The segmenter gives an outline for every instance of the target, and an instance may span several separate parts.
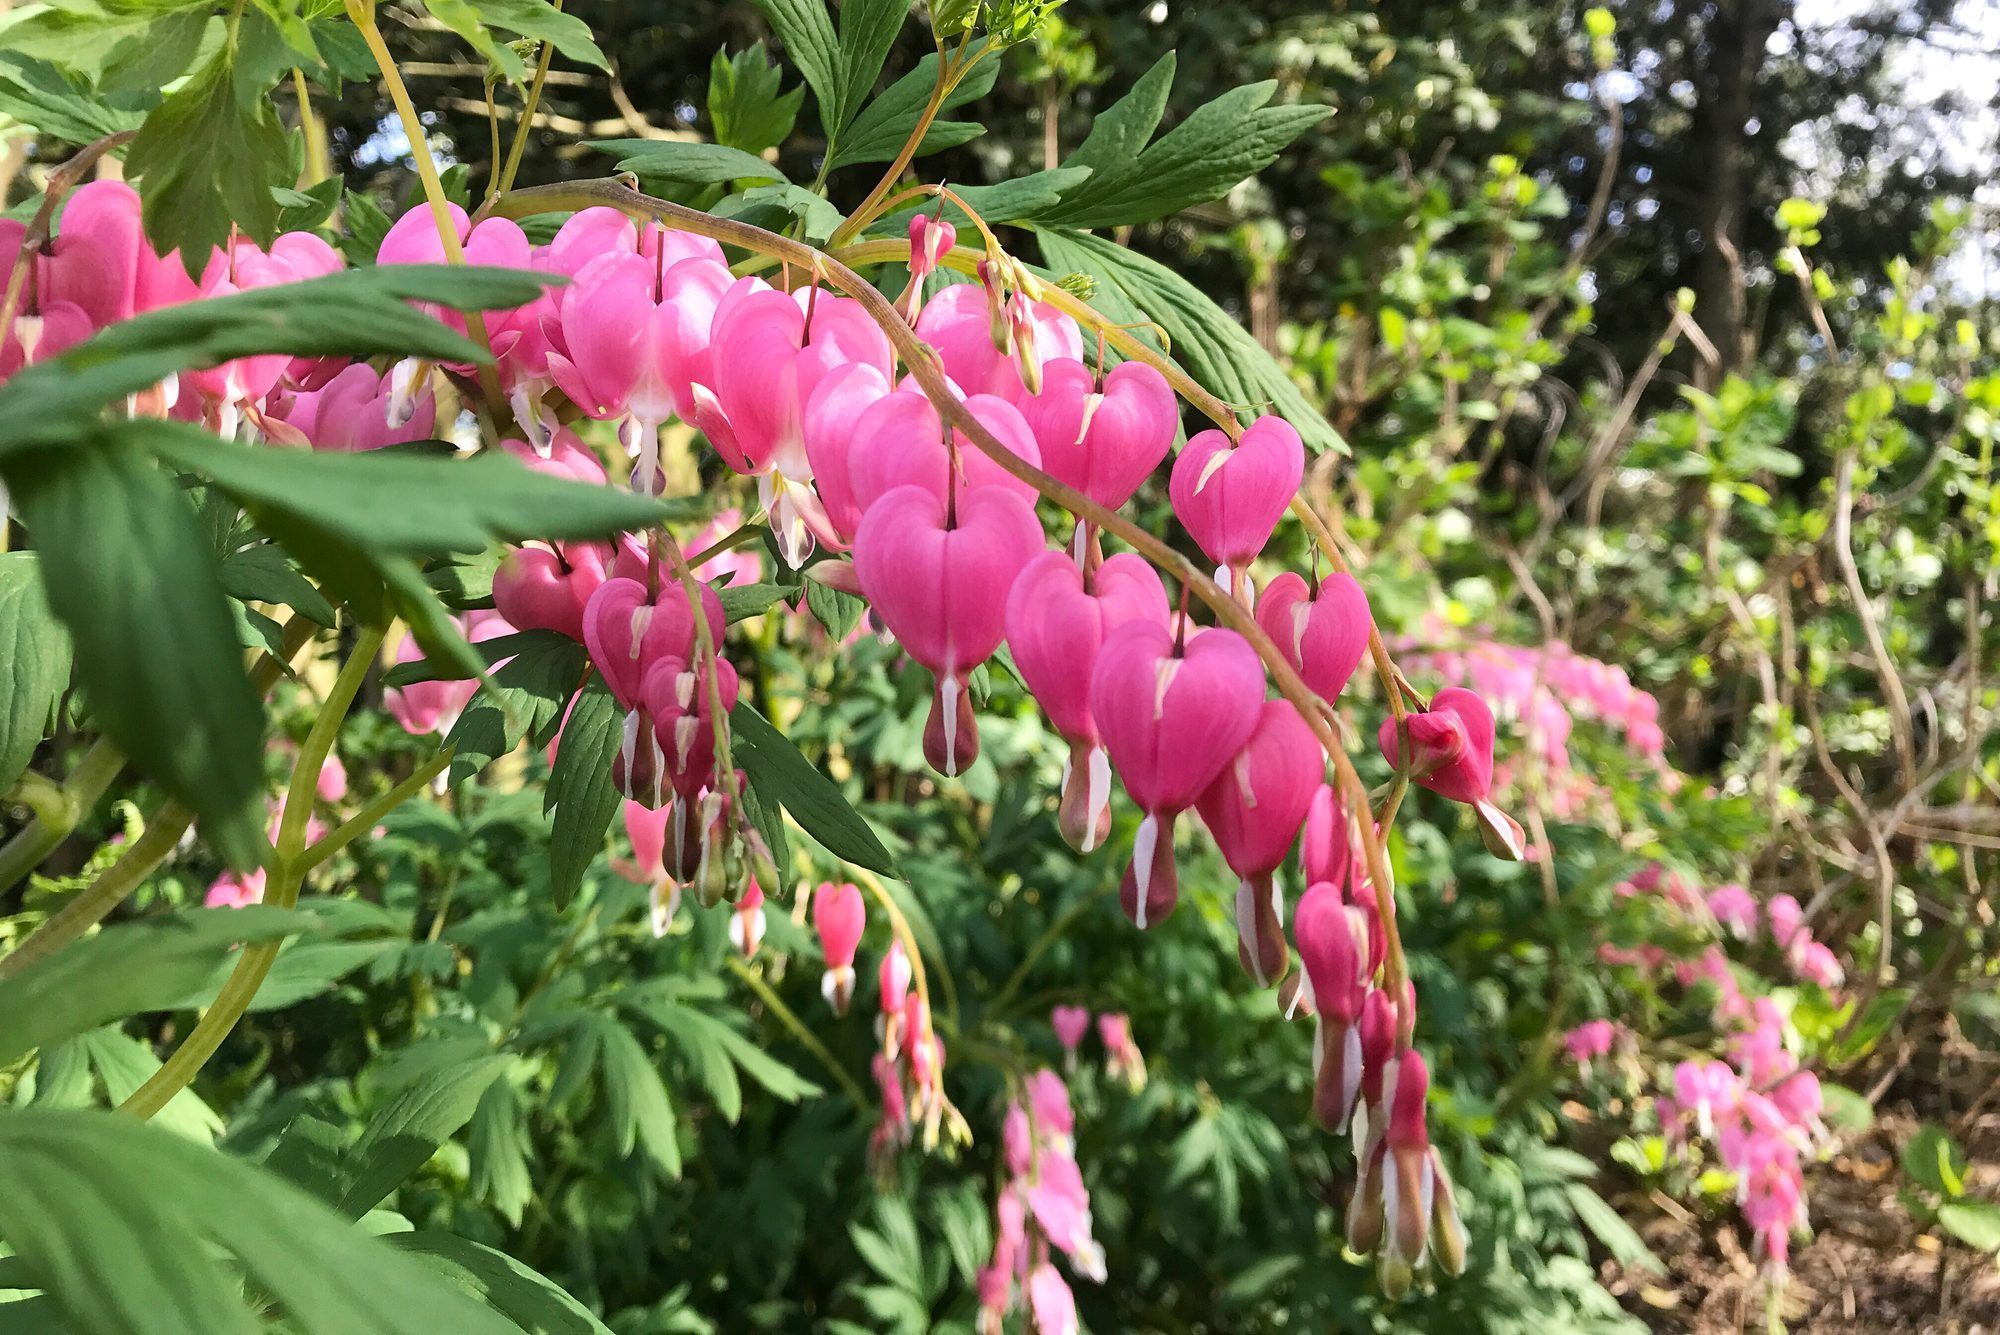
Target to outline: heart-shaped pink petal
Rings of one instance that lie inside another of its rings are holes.
[[[1298,432],[1278,417],[1260,418],[1233,444],[1221,430],[1203,431],[1190,440],[1176,460],[1170,478],[1169,494],[1176,514],[1207,555],[1221,566],[1240,567],[1255,559],[1269,539],[1276,524],[1296,494],[1303,477],[1304,451]]]

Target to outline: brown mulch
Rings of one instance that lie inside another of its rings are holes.
[[[1992,1257],[1944,1243],[1938,1230],[1921,1231],[1896,1197],[1903,1183],[1897,1156],[1917,1123],[1910,1117],[1883,1115],[1869,1132],[1849,1139],[1807,1173],[1812,1239],[1794,1241],[1791,1277],[1779,1299],[1786,1328],[1797,1335],[1863,1332],[1920,1335],[2000,1335],[2000,1270]],[[1665,1198],[1634,1195],[1617,1202],[1668,1268],[1664,1277],[1606,1263],[1606,1285],[1656,1331],[1712,1335],[1764,1331],[1769,1287],[1746,1250],[1750,1235],[1729,1207],[1699,1217]],[[1990,1200],[2000,1193],[2000,1113],[1961,1130],[1972,1164],[1968,1192]]]

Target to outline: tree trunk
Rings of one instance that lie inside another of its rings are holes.
[[[1695,269],[1696,319],[1715,350],[1715,359],[1702,358],[1696,369],[1696,385],[1711,389],[1725,375],[1740,368],[1751,356],[1743,249],[1747,173],[1750,159],[1747,129],[1756,82],[1764,62],[1766,44],[1787,7],[1786,0],[1717,0],[1713,16],[1705,26],[1706,68],[1702,72],[1694,118],[1694,144],[1708,151],[1707,186],[1698,202],[1695,223],[1703,241]]]

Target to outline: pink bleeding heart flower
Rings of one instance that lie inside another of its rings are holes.
[[[938,682],[924,742],[926,759],[943,774],[958,775],[978,757],[978,733],[965,683],[971,671],[993,653],[1005,635],[1005,592],[1043,545],[1044,533],[1031,508],[1016,495],[996,487],[968,488],[940,498],[919,485],[898,487],[874,502],[854,539],[855,574],[876,615],[914,660],[934,673]]]
[[[1338,890],[1325,882],[1310,887],[1298,904],[1294,933],[1317,1020],[1314,1054],[1314,1113],[1323,1126],[1337,1133],[1346,1129],[1363,1081],[1362,1033],[1359,1024],[1367,991],[1367,929],[1362,911],[1344,902]]]
[[[812,903],[812,917],[821,945],[826,967],[822,982],[823,995],[836,1015],[845,1015],[850,1005],[855,984],[854,958],[866,925],[865,901],[859,888],[851,883],[836,884],[823,882],[815,890]]]
[[[528,545],[508,551],[493,576],[493,596],[496,609],[519,629],[549,629],[581,643],[584,639],[584,615],[590,599],[607,578],[613,549],[605,544],[574,542],[550,546]]]
[[[156,254],[142,232],[140,198],[131,186],[121,181],[101,180],[81,185],[68,196],[51,250],[41,269],[39,287],[40,306],[45,312],[58,305],[72,305],[82,312],[96,330],[147,311],[195,299],[199,288],[185,271],[178,249],[164,258]]]
[[[1285,974],[1289,959],[1283,932],[1283,901],[1273,874],[1286,857],[1324,777],[1325,761],[1317,737],[1288,701],[1265,701],[1250,739],[1199,797],[1196,806],[1232,870],[1240,877],[1235,908],[1239,937],[1239,960],[1259,986],[1270,985]]]
[[[1016,667],[1055,728],[1071,745],[1063,779],[1058,821],[1065,838],[1081,852],[1090,852],[1109,834],[1110,766],[1090,711],[1090,676],[1106,633],[1129,621],[1144,620],[1166,627],[1170,611],[1163,584],[1154,568],[1137,554],[1121,553],[1106,559],[1087,577],[1065,553],[1048,551],[1032,560],[1010,590],[1006,606],[1007,637]]]
[[[204,905],[209,908],[241,908],[261,903],[265,892],[267,876],[265,867],[255,867],[246,872],[227,871],[212,882],[205,894]]]
[[[1754,937],[1759,926],[1757,902],[1747,889],[1740,884],[1730,883],[1716,888],[1706,896],[1707,908],[1721,926],[1738,940],[1747,941]]]
[[[714,742],[717,698],[724,715],[736,706],[740,679],[727,659],[714,659],[714,680],[682,658],[667,655],[650,665],[641,687],[639,707],[628,717],[627,733],[633,747],[643,747],[650,732],[651,748],[642,756],[620,756],[626,762],[627,793],[644,802],[646,795],[655,798],[649,805],[659,806],[666,795],[658,783],[663,778],[683,800],[692,801],[716,783]],[[643,782],[645,795],[631,790]]]
[[[1113,1078],[1124,1080],[1134,1093],[1145,1086],[1147,1076],[1143,1055],[1132,1035],[1129,1017],[1122,1013],[1099,1014],[1097,1025],[1099,1038],[1106,1051],[1106,1073]]]
[[[995,344],[992,314],[984,286],[957,283],[944,289],[927,303],[916,325],[916,334],[937,351],[948,377],[967,394],[990,394],[1017,402],[1027,392],[1010,350]],[[1044,302],[1023,303],[1021,316],[1035,360],[1044,365],[1058,359],[1082,360],[1083,344],[1080,330],[1072,318]]]
[[[760,885],[753,878],[741,897],[731,910],[728,931],[731,943],[744,958],[753,958],[761,944],[766,928],[765,895]]]
[[[1020,408],[1038,442],[1043,466],[1049,473],[1108,508],[1117,509],[1128,500],[1171,450],[1180,417],[1174,394],[1163,375],[1145,363],[1130,360],[1114,368],[1099,386],[1096,376],[1081,360],[1059,358],[1044,364],[1041,390],[1018,400]]]
[[[913,282],[918,285],[937,269],[942,257],[954,248],[958,235],[952,222],[920,213],[911,217],[908,227],[908,236],[911,250],[909,266]]]
[[[1044,1261],[1029,1272],[1026,1282],[1027,1301],[1037,1335],[1078,1335],[1080,1327],[1073,1291],[1053,1265]]]
[[[597,420],[621,420],[621,441],[638,463],[633,484],[644,492],[658,481],[658,427],[675,412],[690,421],[695,410],[694,382],[711,377],[710,333],[719,306],[728,292],[763,288],[760,279],[735,279],[720,261],[703,258],[684,259],[663,270],[663,259],[622,250],[603,253],[583,267],[561,299],[559,322],[547,360],[552,379],[583,413]]]
[[[1177,901],[1177,879],[1172,852],[1173,819],[1190,806],[1238,752],[1256,728],[1264,696],[1264,675],[1256,653],[1242,637],[1225,629],[1207,629],[1183,644],[1157,622],[1135,619],[1107,633],[1091,673],[1091,713],[1110,760],[1136,804],[1146,813],[1136,838],[1132,862],[1121,881],[1121,904],[1141,930],[1167,916]]]
[[[1449,799],[1474,806],[1484,840],[1495,855],[1519,861],[1525,854],[1525,838],[1519,825],[1490,801],[1495,743],[1495,722],[1489,706],[1476,692],[1452,686],[1437,693],[1429,710],[1405,716],[1409,748],[1408,774],[1412,781]],[[1378,745],[1392,766],[1402,768],[1397,720],[1385,719],[1378,733]]]
[[[1236,442],[1215,428],[1193,436],[1174,462],[1168,489],[1175,513],[1203,551],[1223,569],[1240,574],[1261,552],[1297,491],[1304,475],[1304,448],[1297,431],[1281,418],[1266,416],[1253,423]]]
[[[237,238],[227,250],[215,249],[199,283],[199,295],[206,298],[294,283],[339,272],[345,262],[329,243],[313,233],[297,232],[278,236],[267,253],[247,239]],[[278,385],[291,359],[285,354],[237,358],[219,366],[183,373],[183,384],[197,393],[226,429],[223,434],[232,434],[236,410],[243,404],[259,405]]]
[[[1803,909],[1793,895],[1781,894],[1772,898],[1766,909],[1766,913],[1774,941],[1782,949],[1789,949],[1804,930]]]
[[[711,346],[713,378],[699,389],[694,420],[727,463],[739,473],[756,476],[780,555],[796,568],[813,546],[809,529],[820,524],[817,498],[804,484],[811,480],[812,466],[805,445],[804,413],[821,381],[840,366],[858,363],[873,366],[887,378],[893,371],[893,354],[886,335],[857,302],[810,288],[795,294],[769,289],[731,292],[717,309]]]
[[[851,363],[831,369],[822,379],[809,400],[802,424],[804,448],[827,528],[816,535],[827,545],[845,549],[859,524],[864,508],[854,495],[849,475],[849,459],[862,418],[878,403],[891,395],[890,379],[877,367],[868,363]]]
[[[854,503],[863,514],[883,495],[901,485],[919,485],[941,500],[954,482],[962,494],[988,486],[1007,490],[1032,508],[1038,494],[1031,484],[1014,477],[954,428],[952,447],[947,447],[942,419],[928,398],[914,390],[900,390],[875,402],[855,425],[847,454],[847,483]],[[1013,454],[1038,467],[1042,459],[1033,436],[1015,406],[991,395],[974,395],[964,400],[965,408]],[[959,469],[955,479],[951,473],[954,448]]]
[[[1299,574],[1285,571],[1262,590],[1256,606],[1256,620],[1310,689],[1330,703],[1336,699],[1366,653],[1372,621],[1367,598],[1357,581],[1345,573],[1334,573],[1320,583],[1316,593]]]
[[[534,270],[533,247],[518,224],[507,218],[487,217],[474,226],[463,209],[449,202],[445,208],[467,264],[525,270]],[[443,265],[449,261],[433,211],[421,203],[405,212],[386,233],[377,254],[377,264],[412,264]],[[465,314],[428,303],[419,307],[462,335],[469,328]],[[483,318],[491,337],[504,330],[511,312],[487,312]],[[500,351],[496,337],[496,354]]]
[[[435,398],[428,386],[418,395],[401,425],[390,424],[393,391],[389,377],[378,373],[364,363],[354,363],[339,372],[317,389],[303,389],[285,396],[267,416],[267,434],[286,443],[305,444],[322,451],[357,452],[433,438],[435,428]],[[270,422],[280,423],[285,430],[271,429]]]
[[[449,733],[477,690],[478,682],[469,679],[425,681],[385,690],[382,704],[408,733],[420,736],[432,733]],[[497,613],[473,612],[464,617],[463,626],[467,640],[476,643],[513,633],[514,627]],[[413,635],[406,635],[397,648],[396,663],[422,661],[424,654]]]
[[[1436,1151],[1429,1143],[1426,1122],[1428,1075],[1422,1055],[1408,1049],[1397,1055],[1393,1077],[1388,1081],[1389,1112],[1385,1131],[1368,1157],[1364,1175],[1349,1213],[1349,1245],[1364,1250],[1379,1244],[1378,1279],[1387,1295],[1397,1297],[1408,1291],[1416,1269],[1433,1257],[1448,1274],[1462,1273],[1467,1245],[1450,1180]]]
[[[1350,824],[1336,791],[1329,785],[1322,785],[1310,800],[1301,834],[1301,869],[1307,885],[1325,881],[1340,887],[1347,884],[1352,863],[1352,845]]]
[[[1091,1014],[1086,1007],[1060,1005],[1053,1008],[1051,1015],[1051,1026],[1059,1042],[1067,1052],[1073,1055],[1090,1028]]]
[[[553,432],[546,448],[540,449],[518,439],[506,439],[499,442],[500,449],[532,471],[563,480],[592,485],[604,485],[608,479],[604,467],[595,453],[569,428],[559,428]]]
[[[640,706],[643,681],[655,662],[672,657],[686,663],[694,658],[698,636],[688,598],[678,583],[663,584],[656,597],[649,596],[643,582],[623,577],[606,580],[591,597],[584,614],[583,639],[593,661],[616,698],[629,710]],[[701,599],[713,643],[720,646],[725,626],[725,612],[712,586],[702,586]]]
[[[682,889],[665,864],[669,825],[675,813],[673,808],[650,808],[636,801],[626,800],[623,804],[623,823],[633,850],[631,863],[615,858],[612,866],[628,879],[648,887],[650,928],[656,938],[665,937],[679,906]]]
[[[82,308],[68,301],[31,300],[32,291],[24,290],[19,308],[0,348],[0,383],[28,364],[50,357],[89,337],[93,330],[91,320]],[[25,241],[26,224],[17,220],[0,218],[0,274],[12,274]],[[40,269],[46,273],[46,259]]]
[[[1357,1155],[1364,1155],[1371,1140],[1371,1128],[1378,1128],[1385,1124],[1384,1100],[1388,1077],[1393,1074],[1398,1043],[1398,1021],[1393,1001],[1388,992],[1380,988],[1370,988],[1364,997],[1359,1022],[1362,1071],[1360,1086],[1353,1106],[1351,1131]]]

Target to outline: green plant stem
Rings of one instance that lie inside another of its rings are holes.
[[[382,628],[368,626],[360,632],[355,646],[299,750],[279,826],[265,901],[281,909],[295,906],[307,868],[304,834],[311,814],[318,776],[348,711],[385,638]],[[274,941],[245,948],[217,997],[185,1040],[156,1072],[120,1106],[122,1110],[149,1119],[191,1082],[241,1019],[268,974],[284,942]]]
[[[301,854],[302,871],[308,873],[379,822],[403,802],[426,785],[449,764],[455,754],[455,747],[446,746],[428,760],[408,777],[368,804],[359,812]]]
[[[860,1110],[867,1112],[870,1104],[859,1083],[839,1065],[831,1053],[756,971],[740,958],[732,954],[725,959],[728,965],[780,1022],[822,1065]]]
[[[1079,898],[1054,918],[1032,945],[1019,964],[1006,980],[988,1008],[993,1012],[1001,1012],[1017,993],[1041,958],[1082,914],[1093,908],[1102,898],[1116,892],[1118,883],[1113,882]]]
[[[58,786],[43,778],[39,783],[52,791],[48,801],[36,801],[26,792],[17,790],[16,799],[35,810],[34,818],[0,849],[0,891],[18,882],[62,843],[98,801],[126,763],[124,755],[101,737],[88,749],[66,782]]]
[[[963,54],[971,38],[968,32],[957,51],[948,55],[941,51],[938,75],[931,94],[915,125],[889,167],[869,194],[829,239],[829,247],[836,247],[862,232],[881,212],[886,198],[914,157],[946,99],[957,85],[991,47],[984,45],[970,55]]]
[[[170,799],[156,811],[141,835],[118,861],[0,961],[0,978],[9,977],[86,933],[145,881],[174,849],[193,819],[193,811]]]
[[[467,263],[429,145],[425,126],[415,108],[376,21],[376,0],[346,0],[346,12],[356,25],[375,60],[410,146],[411,158],[421,184],[448,263],[461,266]],[[482,313],[465,312],[467,327],[488,355],[477,371],[482,394],[497,413],[504,403],[492,358],[492,345]]]
[[[505,166],[497,178],[497,188],[488,197],[511,189],[524,154],[525,146],[532,127],[554,52],[553,44],[543,40],[538,61],[515,134],[511,142]],[[564,0],[553,0],[553,8],[558,12],[562,11]],[[497,121],[494,130],[497,145]]]
[[[1117,537],[1206,603],[1219,623],[1241,634],[1261,659],[1279,691],[1313,731],[1334,768],[1344,807],[1354,813],[1368,808],[1368,793],[1333,725],[1328,706],[1307,685],[1248,611],[1183,555],[1158,537],[1015,455],[957,398],[939,363],[885,295],[854,270],[813,247],[736,220],[723,219],[651,198],[615,179],[538,187],[512,192],[496,201],[496,213],[518,217],[557,208],[579,209],[600,203],[680,229],[769,255],[818,274],[856,300],[886,334],[896,352],[942,418],[1003,471],[1028,484],[1053,504]],[[1413,1018],[1408,997],[1408,969],[1392,912],[1385,912],[1387,985],[1406,1033]],[[1394,892],[1383,835],[1365,820],[1360,831],[1364,866],[1381,895]],[[1068,296],[1050,284],[1041,286],[1043,297]],[[1388,678],[1392,699],[1396,689],[1393,673]]]
[[[765,526],[746,522],[709,546],[687,559],[687,565],[696,570],[709,561],[727,552],[760,540]]]

